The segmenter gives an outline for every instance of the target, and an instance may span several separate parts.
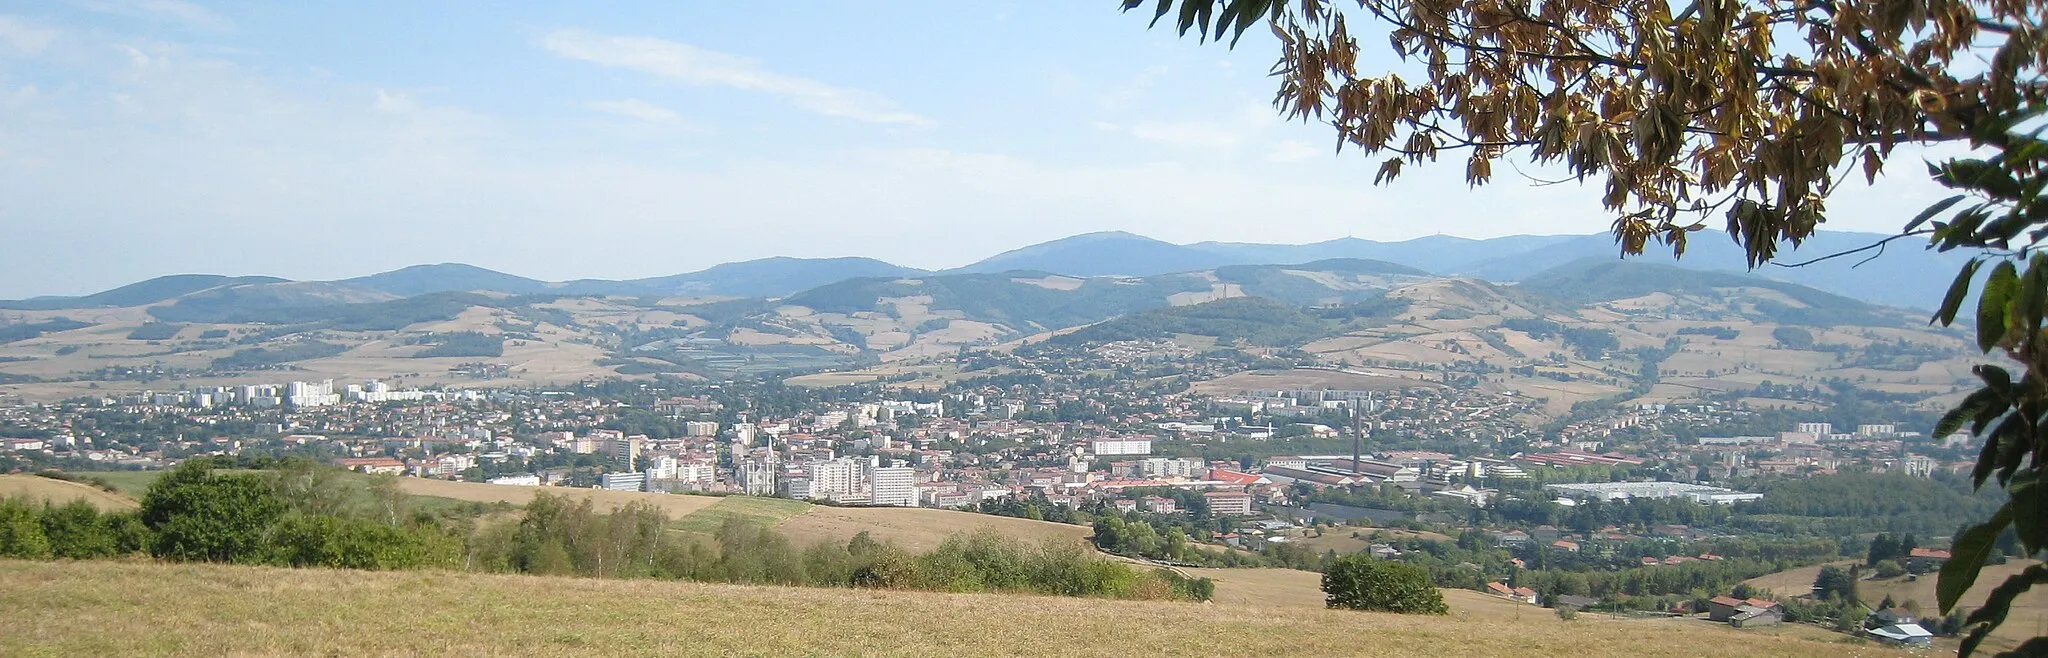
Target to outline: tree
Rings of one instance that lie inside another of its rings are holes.
[[[1446,614],[1447,610],[1440,592],[1434,587],[1428,571],[1422,567],[1379,559],[1360,554],[1338,558],[1325,570],[1322,582],[1327,607],[1359,610],[1422,614]]]
[[[1898,144],[1974,140],[1985,126],[2043,97],[2040,1],[1728,0],[1701,2],[1558,0],[1507,3],[1494,0],[1358,0],[1354,3],[1272,0],[1154,0],[1155,23],[1171,15],[1179,33],[1232,42],[1263,19],[1279,41],[1275,106],[1288,118],[1328,123],[1339,146],[1385,156],[1374,182],[1391,180],[1407,166],[1462,152],[1466,178],[1473,186],[1491,181],[1494,162],[1518,152],[1539,163],[1560,163],[1575,180],[1604,176],[1602,203],[1618,214],[1613,230],[1625,253],[1638,253],[1653,239],[1682,254],[1688,234],[1717,212],[1757,265],[1773,258],[1779,241],[1800,242],[1824,222],[1825,199],[1837,186],[1835,169],[1853,163],[1872,181]],[[1392,72],[1361,70],[1361,40],[1384,31],[1395,57],[1423,66],[1425,78],[1413,83]],[[1992,65],[1952,67],[1952,62],[1981,55]],[[1123,0],[1127,11],[1148,0]]]
[[[1289,118],[1325,122],[1337,131],[1336,145],[1386,157],[1374,182],[1392,180],[1404,167],[1459,152],[1470,184],[1490,182],[1494,162],[1512,154],[1563,167],[1569,179],[1606,178],[1601,202],[1617,215],[1612,230],[1623,254],[1639,254],[1654,240],[1682,256],[1689,236],[1717,214],[1755,268],[1773,260],[1782,241],[1797,245],[1825,223],[1826,199],[1852,166],[1872,183],[1900,144],[1966,143],[1975,153],[1927,165],[1935,181],[1958,192],[1908,221],[1897,236],[1856,251],[1881,250],[1892,238],[1926,236],[1932,248],[1976,250],[1941,301],[1933,321],[1949,326],[1974,287],[1979,293],[1974,322],[1981,351],[1996,350],[2020,366],[2019,376],[1994,364],[1975,369],[1984,384],[1935,425],[1937,438],[1966,427],[1986,441],[1971,480],[1980,488],[1994,475],[2011,497],[1990,519],[1957,536],[1936,590],[1942,611],[1953,610],[2008,526],[2029,555],[2048,549],[2048,486],[2038,486],[2047,454],[2048,344],[2041,329],[2048,300],[2048,254],[2038,250],[2048,233],[2048,143],[2039,139],[2042,113],[2048,110],[2048,47],[2043,47],[2048,0],[1695,0],[1675,3],[1656,0],[1357,0],[1353,3],[1270,0],[1155,0],[1155,22],[1171,15],[1180,33],[1234,41],[1256,23],[1267,22],[1280,43],[1275,104]],[[2014,597],[2048,578],[2046,566],[2017,573],[1965,621],[1971,630],[1958,651],[1965,657],[2004,619]],[[1396,57],[1422,65],[1426,79],[1412,84],[1391,72],[1360,71],[1360,34],[1384,29]],[[2048,651],[2048,638],[2036,638],[2020,651]],[[1147,1],[1124,0],[1127,11]]]
[[[151,555],[174,560],[249,563],[266,561],[270,547],[266,539],[271,526],[286,510],[286,503],[276,495],[269,483],[252,474],[214,474],[207,463],[196,460],[178,467],[151,485],[142,502],[142,520],[155,534],[150,549]]]
[[[1858,599],[1855,576],[1848,570],[1834,566],[1822,567],[1813,586],[1813,593],[1815,597],[1825,600],[1831,600],[1854,604]]]

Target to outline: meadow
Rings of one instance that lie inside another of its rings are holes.
[[[1284,655],[1528,657],[1549,655],[1658,657],[1901,656],[1908,654],[1859,642],[1826,641],[1794,632],[1745,632],[1714,625],[1648,620],[1559,619],[1540,609],[1454,595],[1448,617],[1330,611],[1314,607],[1124,601],[1040,596],[741,586],[649,580],[616,580],[428,572],[369,572],[155,563],[144,561],[54,562],[0,561],[0,621],[0,655],[583,655],[735,655],[1078,656],[1199,655],[1239,651]]]

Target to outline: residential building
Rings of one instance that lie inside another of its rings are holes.
[[[647,478],[645,473],[608,473],[600,475],[600,487],[607,490],[618,491],[629,491],[633,492],[644,491]]]
[[[1240,491],[1212,491],[1204,494],[1211,515],[1218,516],[1247,516],[1252,514],[1252,494]]]

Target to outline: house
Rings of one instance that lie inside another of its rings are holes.
[[[1146,496],[1140,501],[1146,512],[1156,514],[1175,514],[1178,508],[1174,499],[1157,496]]]
[[[368,458],[344,458],[336,460],[337,466],[349,470],[373,474],[398,474],[403,472],[406,467],[405,463],[397,459],[388,457],[372,457]]]
[[[1540,605],[1540,596],[1534,589],[1527,587],[1518,587],[1513,590],[1514,593],[1513,598],[1533,605]]]
[[[1562,608],[1583,609],[1588,608],[1599,603],[1599,600],[1594,598],[1574,595],[1560,595],[1553,598],[1554,607]]]
[[[1494,595],[1509,598],[1513,598],[1513,589],[1501,582],[1495,581],[1487,584],[1487,592]]]
[[[1938,570],[1951,558],[1950,550],[1915,547],[1909,552],[1907,569],[1914,573],[1922,573]]]
[[[1904,646],[1931,646],[1933,634],[1917,624],[1913,623],[1904,623],[1885,626],[1880,628],[1867,631],[1868,635],[1883,642]]]
[[[1781,608],[1759,608],[1752,606],[1743,606],[1738,613],[1732,616],[1729,620],[1730,625],[1735,628],[1742,628],[1777,625],[1783,622],[1785,616]]]
[[[1563,540],[1561,539],[1550,543],[1551,546],[1560,550],[1571,552],[1577,552],[1581,549],[1577,543],[1569,540]]]
[[[1904,624],[1913,624],[1918,622],[1917,616],[1911,612],[1903,609],[1887,607],[1871,613],[1866,621],[1866,626],[1875,627],[1880,627]]]
[[[1708,601],[1709,621],[1726,622],[1737,628],[1772,625],[1782,623],[1784,616],[1784,608],[1779,602],[1761,599],[1738,599],[1731,596],[1717,596]]]
[[[1493,533],[1493,537],[1497,545],[1506,546],[1517,546],[1525,544],[1531,539],[1528,533],[1517,530],[1510,530],[1503,532],[1497,532]]]
[[[1726,622],[1737,613],[1737,609],[1745,604],[1744,600],[1728,596],[1718,596],[1709,600],[1708,605],[1709,621]]]

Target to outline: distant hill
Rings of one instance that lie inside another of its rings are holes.
[[[1441,235],[1396,242],[1384,242],[1355,238],[1346,238],[1302,245],[1206,242],[1186,245],[1190,248],[1218,255],[1240,264],[1275,264],[1304,263],[1327,259],[1367,259],[1396,263],[1436,274],[1452,273],[1473,262],[1489,260],[1503,255],[1530,252],[1550,245],[1577,239],[1584,236],[1511,236],[1481,240]]]
[[[1801,285],[1738,273],[1692,270],[1645,262],[1584,259],[1532,275],[1519,284],[1522,290],[1576,303],[1604,302],[1661,293],[1673,295],[1720,295],[1723,289],[1744,288],[1771,290],[1790,298],[1791,303],[1761,298],[1748,301],[1746,305],[1753,308],[1758,320],[1789,324],[1823,326],[1841,325],[1894,326],[1900,324],[1904,315],[1864,302]]]
[[[1767,265],[1750,273],[1758,276],[1798,284],[1876,304],[1921,309],[1933,307],[1969,254],[1958,252],[1941,253],[1925,249],[1923,243],[1903,240],[1890,244],[1881,254],[1872,251],[1798,267]],[[1495,281],[1519,281],[1543,271],[1591,258],[1620,262],[1619,250],[1609,235],[1578,236],[1525,251],[1505,251],[1438,273],[1474,276]],[[1659,264],[1692,270],[1749,271],[1744,251],[1721,232],[1704,232],[1693,236],[1684,259],[1674,259],[1667,248],[1651,245],[1644,255],[1628,258],[1629,262]],[[1775,262],[1788,265],[1867,246],[1888,237],[1884,234],[1830,231],[1817,233],[1796,249],[1781,251]]]
[[[515,294],[534,294],[548,290],[550,286],[545,282],[465,264],[443,263],[430,265],[417,265],[372,275],[344,280],[337,282],[403,297],[440,292],[487,291]]]
[[[1075,276],[1146,276],[1206,269],[1224,265],[1245,263],[1232,257],[1119,231],[1083,234],[1008,251],[947,273],[996,273],[1012,271],[1038,271]]]
[[[798,292],[853,278],[914,276],[927,273],[923,270],[899,266],[875,259],[855,257],[809,259],[805,258],[775,257],[719,265],[697,272],[623,282],[667,295],[701,295],[751,297],[785,297]]]
[[[187,274],[159,277],[90,295],[75,297],[44,297],[15,301],[0,301],[0,309],[19,310],[57,310],[136,306],[156,303],[200,291],[226,286],[285,282],[285,279],[262,276],[231,277],[219,275]]]

